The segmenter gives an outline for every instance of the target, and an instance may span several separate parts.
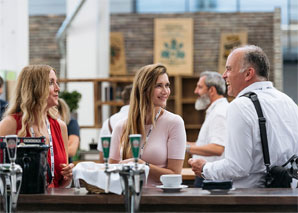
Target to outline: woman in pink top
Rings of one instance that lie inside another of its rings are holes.
[[[142,138],[139,163],[146,164],[150,167],[149,177],[147,185],[160,184],[160,176],[164,174],[180,174],[182,169],[185,154],[186,136],[183,119],[178,115],[172,113],[164,109],[170,94],[170,85],[168,75],[166,71],[166,67],[160,64],[154,64],[142,67],[137,73],[135,77],[131,94],[128,118],[118,122],[113,131],[110,152],[110,163],[125,163],[133,161],[129,139],[129,134],[141,134]]]

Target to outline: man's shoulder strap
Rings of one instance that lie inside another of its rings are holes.
[[[258,98],[257,94],[253,92],[248,92],[241,96],[242,98],[242,96],[250,98],[254,105],[257,113],[259,122],[260,134],[262,144],[262,148],[264,157],[264,162],[266,166],[267,171],[268,171],[270,164],[270,157],[269,153],[267,137],[266,124],[266,120],[264,116],[263,115],[262,109]]]

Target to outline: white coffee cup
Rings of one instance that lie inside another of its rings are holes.
[[[182,175],[180,174],[165,174],[167,175],[162,175],[160,178],[160,180],[162,183],[164,187],[169,187],[173,188],[178,187],[181,185],[182,181]]]

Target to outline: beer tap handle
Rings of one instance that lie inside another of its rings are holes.
[[[109,135],[105,136],[102,136],[101,138],[102,148],[104,160],[105,168],[106,178],[105,193],[107,193],[109,192],[110,182],[110,174],[108,161],[109,157],[110,146],[111,140],[111,136]]]
[[[108,169],[108,162],[110,149],[111,137],[112,136],[108,135],[106,136],[101,136],[101,140],[103,155],[104,160],[105,164],[105,171],[109,170]]]
[[[13,167],[15,166],[15,162],[17,153],[17,143],[18,139],[17,135],[8,135],[5,137],[6,141],[6,145],[7,143],[6,147],[8,152],[8,156],[12,166]]]
[[[140,134],[133,134],[129,135],[129,137],[131,146],[132,154],[134,158],[135,162],[135,170],[138,170],[138,164],[139,154],[141,139],[142,135]]]

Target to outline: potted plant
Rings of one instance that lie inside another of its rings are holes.
[[[65,101],[68,105],[71,113],[72,115],[76,113],[76,111],[79,107],[79,102],[81,98],[81,94],[77,91],[75,90],[71,92],[65,90],[62,92],[60,92],[59,97],[65,100]],[[75,117],[77,117],[76,115]]]

